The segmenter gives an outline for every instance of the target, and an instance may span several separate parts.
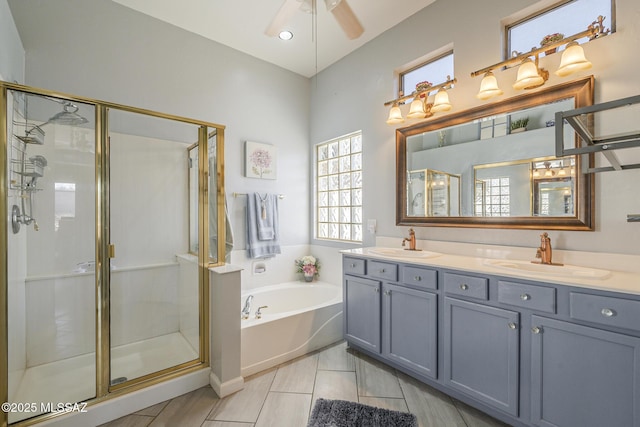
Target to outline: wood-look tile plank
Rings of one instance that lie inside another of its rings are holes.
[[[371,406],[392,410],[394,411],[409,412],[406,402],[403,398],[385,398],[371,397],[359,396],[360,403]]]
[[[270,392],[266,399],[257,421],[254,427],[298,427],[307,425],[310,412],[312,395],[311,394],[289,393]]]
[[[270,390],[277,392],[304,393],[312,394],[315,381],[316,371],[318,363],[318,357],[315,353],[281,365],[278,368]]]
[[[453,399],[455,407],[457,408],[468,427],[508,427],[508,425],[460,401]]]
[[[404,397],[397,377],[394,370],[386,365],[370,357],[360,354],[355,358],[358,392],[358,396],[400,398]]]
[[[325,348],[318,353],[318,370],[355,371],[355,363],[353,354],[347,350],[347,345],[345,341],[340,344]]]
[[[404,374],[398,372],[398,377],[409,411],[416,415],[420,427],[430,427],[434,426],[443,427],[457,427],[466,425],[464,420],[456,408],[451,398],[443,393]]]
[[[271,369],[250,377],[245,380],[244,388],[240,391],[222,399],[215,405],[207,417],[208,420],[225,421],[230,421],[250,423],[255,423],[268,393],[276,373],[276,369]]]
[[[313,402],[319,398],[332,399],[337,399],[357,402],[358,398],[355,372],[335,371],[318,371],[317,373],[313,396]]]
[[[171,400],[168,400],[151,406],[141,410],[135,413],[135,414],[140,415],[144,415],[154,417],[158,415],[166,406],[170,401]]]
[[[200,427],[212,409],[216,404],[220,400],[210,386],[207,386],[177,397],[171,400],[150,425],[150,427],[161,427],[165,426],[170,427],[178,426],[183,427]]]
[[[252,423],[240,423],[236,422],[218,421],[208,421],[210,420],[203,422],[202,427],[252,427],[256,426]]]
[[[98,427],[145,427],[149,426],[154,419],[153,417],[141,415],[132,414],[117,419],[107,423]]]

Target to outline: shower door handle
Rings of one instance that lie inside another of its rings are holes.
[[[108,257],[111,258],[115,258],[115,245],[113,244],[109,244],[108,249]]]

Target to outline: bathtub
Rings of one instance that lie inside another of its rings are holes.
[[[342,321],[343,323],[342,294],[341,287],[323,282],[306,283],[302,282],[289,282],[263,287],[242,293],[241,309],[248,295],[254,295],[250,318],[241,321],[241,374],[245,377],[269,368],[340,340],[343,338]],[[262,314],[261,320],[254,317],[258,307],[269,306],[261,310]]]

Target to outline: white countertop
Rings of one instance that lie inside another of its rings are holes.
[[[508,269],[487,264],[487,260],[494,259],[515,259],[501,257],[489,258],[443,253],[439,252],[434,244],[427,250],[442,253],[434,257],[422,258],[380,255],[372,252],[383,248],[378,247],[362,248],[339,251],[342,253],[382,260],[441,268],[446,268],[463,271],[507,277],[534,280],[547,283],[573,286],[599,290],[619,292],[631,294],[640,295],[640,273],[615,270],[603,267],[611,273],[601,279],[568,276],[558,276],[526,271]],[[587,268],[594,268],[591,263],[578,264],[572,264]],[[521,259],[517,261],[530,261]],[[601,265],[597,269],[603,269]]]

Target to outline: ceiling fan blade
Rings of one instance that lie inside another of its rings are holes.
[[[346,0],[341,0],[336,5],[334,0],[330,11],[349,39],[357,39],[364,31],[364,29],[356,16],[348,4]],[[329,9],[329,2],[325,0]]]
[[[299,0],[285,0],[280,8],[265,31],[265,34],[270,37],[274,37],[278,35],[283,29],[285,25],[289,22],[293,15],[300,6]]]

